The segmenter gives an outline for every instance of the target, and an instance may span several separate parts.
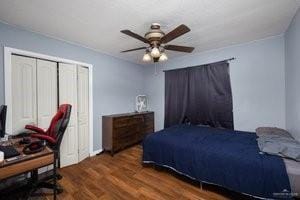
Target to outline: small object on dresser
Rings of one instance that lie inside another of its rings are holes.
[[[137,96],[136,97],[136,112],[146,112],[148,108],[146,107],[148,106],[147,97],[146,95],[139,95]]]

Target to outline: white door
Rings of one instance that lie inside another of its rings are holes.
[[[89,72],[88,68],[80,66],[79,65],[77,69],[78,77],[78,108],[78,133],[79,153],[79,162],[89,156]]]
[[[58,102],[57,97],[57,63],[43,60],[37,60],[37,121],[38,127],[45,129],[47,129],[48,128],[53,117],[56,113],[57,111],[57,106]]]
[[[17,134],[25,130],[24,127],[28,124],[36,124],[37,122],[36,94],[36,59],[25,57],[12,55],[12,108],[11,106],[12,111],[12,134]]]
[[[76,65],[61,63],[59,63],[59,104],[71,104],[72,106],[71,117],[67,128],[64,134],[61,145],[60,150],[60,155],[61,167],[62,167],[78,163],[78,136],[77,132],[78,128],[77,123],[77,69]]]

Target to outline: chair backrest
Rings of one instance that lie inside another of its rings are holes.
[[[1,105],[0,108],[0,137],[4,137],[5,136],[6,126],[6,120],[7,106],[5,105]]]
[[[70,119],[72,106],[69,104],[63,104],[59,107],[58,111],[54,117],[52,118],[50,126],[46,132],[47,135],[57,140],[54,148],[57,149],[59,149],[63,136],[68,125]]]

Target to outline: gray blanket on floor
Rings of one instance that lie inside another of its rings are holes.
[[[268,135],[260,135],[257,139],[258,145],[260,149],[260,151],[270,154],[292,159],[298,161],[300,161],[300,142],[296,141],[294,138],[286,137],[274,134],[270,134]]]

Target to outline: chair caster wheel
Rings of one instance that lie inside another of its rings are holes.
[[[61,180],[63,177],[59,174],[56,175],[57,180]]]
[[[63,188],[61,186],[57,186],[56,188],[57,194],[59,194],[63,193]]]
[[[63,193],[63,189],[61,188],[59,189],[57,189],[57,194],[59,194]]]

